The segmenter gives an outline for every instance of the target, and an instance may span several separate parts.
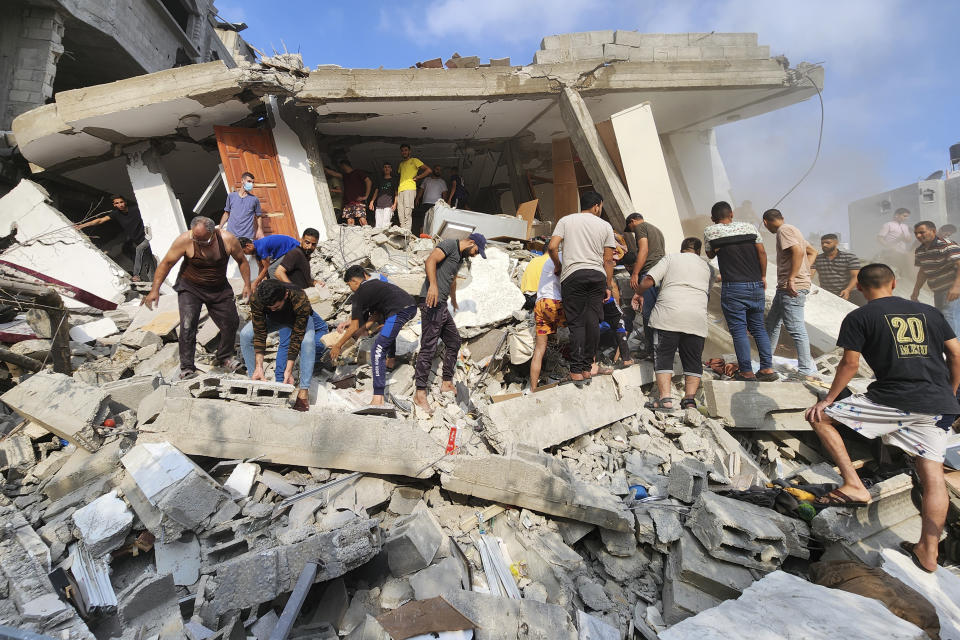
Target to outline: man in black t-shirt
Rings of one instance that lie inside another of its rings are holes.
[[[391,364],[396,354],[396,338],[403,326],[416,315],[417,308],[414,298],[394,284],[378,279],[371,279],[364,269],[357,264],[348,268],[344,275],[344,280],[353,292],[350,323],[338,341],[330,350],[331,361],[335,362],[339,355],[344,344],[365,325],[366,330],[373,326],[374,320],[371,316],[383,317],[383,324],[372,348],[373,394],[371,405],[383,405],[386,385],[386,365]]]
[[[368,206],[371,211],[375,210],[375,228],[388,228],[397,207],[397,202],[396,198],[397,192],[398,178],[393,175],[393,168],[391,162],[384,162],[382,168],[382,176],[378,183]]]
[[[917,566],[929,573],[936,571],[938,543],[945,523],[948,503],[943,470],[943,462],[950,428],[960,411],[956,393],[960,378],[960,343],[941,313],[933,307],[894,296],[895,275],[886,264],[870,264],[859,271],[857,286],[869,303],[847,315],[841,326],[837,342],[844,352],[827,397],[807,410],[806,417],[840,470],[844,485],[819,499],[824,506],[864,506],[870,502],[870,494],[858,476],[835,424],[844,424],[866,438],[882,437],[884,443],[896,446],[915,458],[916,470],[923,486],[922,527],[919,543],[900,545]],[[877,377],[864,393],[838,399],[858,370],[861,352]]]
[[[144,256],[150,252],[149,238],[144,226],[140,212],[136,206],[130,207],[123,196],[113,195],[112,200],[113,208],[104,215],[75,226],[78,230],[112,221],[120,227],[124,236],[125,244],[134,247],[134,262],[132,274],[134,281],[140,281]],[[145,275],[148,280],[152,278],[152,272]]]
[[[704,230],[704,248],[709,259],[717,256],[721,278],[721,306],[735,349],[739,370],[733,379],[742,380],[778,381],[779,377],[772,369],[772,349],[764,321],[766,253],[757,228],[747,222],[734,222],[733,210],[727,202],[721,201],[714,204],[711,210],[711,218],[714,223]],[[759,356],[760,367],[757,373],[753,372],[748,332],[753,336]]]
[[[306,228],[303,233],[300,246],[292,249],[283,256],[274,274],[277,280],[295,285],[302,289],[310,287],[315,284],[310,266],[310,258],[319,241],[319,232],[312,228]]]

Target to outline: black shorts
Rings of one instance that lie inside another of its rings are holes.
[[[684,375],[701,377],[703,364],[701,360],[705,342],[705,338],[700,336],[678,332],[655,329],[655,369],[656,373],[673,372],[674,357],[679,350]]]

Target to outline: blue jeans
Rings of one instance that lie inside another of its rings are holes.
[[[955,334],[960,335],[960,298],[951,302],[946,300],[949,289],[934,292],[934,297],[935,307],[942,312],[948,324],[953,330]]]
[[[301,346],[300,355],[300,374],[299,389],[308,389],[313,374],[315,362],[325,353],[326,348],[319,339],[329,331],[327,325],[318,314],[313,313],[307,326]],[[271,322],[268,317],[267,324],[268,332],[278,331],[279,342],[275,370],[275,381],[283,383],[290,338],[292,333],[292,327],[288,325],[277,325]],[[253,373],[255,366],[255,354],[253,344],[254,331],[252,322],[248,322],[240,333],[240,347],[249,374]]]
[[[386,387],[386,359],[395,357],[397,336],[404,325],[416,315],[417,305],[412,305],[387,317],[375,340],[372,351],[373,396],[384,396]]]
[[[748,333],[753,336],[759,354],[761,370],[772,368],[772,350],[767,330],[764,324],[764,310],[765,302],[763,286],[758,282],[723,282],[721,286],[721,307],[733,341],[740,371],[744,373],[752,372],[751,350]]]
[[[811,355],[809,340],[805,325],[804,314],[805,297],[809,294],[809,290],[800,290],[797,296],[791,296],[785,290],[778,289],[766,319],[766,327],[769,335],[771,347],[775,347],[778,343],[781,325],[785,325],[788,332],[793,338],[798,355],[798,372],[805,375],[816,375],[817,372]]]
[[[642,316],[644,332],[644,350],[650,354],[654,354],[654,329],[648,325],[654,307],[658,298],[659,287],[654,285],[644,291],[641,295],[643,304],[641,317]],[[646,275],[646,272],[640,274],[639,279],[641,283]]]

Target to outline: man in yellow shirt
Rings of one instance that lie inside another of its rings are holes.
[[[411,156],[411,147],[407,144],[401,144],[400,149],[402,160],[399,164],[399,182],[397,200],[397,210],[401,227],[407,230],[412,230],[412,213],[415,203],[418,182],[432,173],[431,169],[417,158]]]

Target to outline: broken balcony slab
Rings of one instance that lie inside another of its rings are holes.
[[[632,531],[634,518],[619,499],[604,488],[577,480],[564,462],[531,448],[518,446],[512,448],[504,455],[493,455],[485,457],[458,457],[449,461],[441,470],[441,483],[444,489],[457,493],[526,508],[543,513],[593,524],[616,531]]]
[[[108,395],[111,403],[118,406],[123,410],[130,409],[136,411],[143,399],[157,389],[161,383],[160,375],[153,373],[123,379],[101,385],[101,389]]]
[[[42,490],[45,495],[52,500],[56,500],[92,482],[95,478],[109,476],[115,472],[121,457],[132,445],[132,441],[124,438],[119,438],[113,441],[105,443],[98,451],[91,453],[84,449],[75,449],[61,468],[53,476]]]
[[[376,416],[360,416],[319,411],[303,413],[281,408],[252,406],[215,400],[186,398],[168,398],[160,414],[148,432],[141,433],[140,442],[168,441],[184,453],[226,459],[257,459],[262,462],[425,478],[434,474],[433,464],[444,455],[444,444],[435,441],[414,424]]]
[[[574,624],[568,612],[562,607],[526,599],[515,599],[468,591],[457,591],[446,594],[443,598],[468,619],[478,621],[479,627],[474,630],[474,640],[546,639],[555,640],[576,640],[579,636]]]
[[[0,237],[13,236],[15,242],[0,255],[0,263],[11,267],[49,283],[60,285],[60,291],[71,297],[64,301],[66,306],[90,306],[98,309],[111,310],[124,301],[129,279],[125,271],[99,249],[60,212],[52,206],[49,193],[34,182],[24,179],[0,200]]]
[[[902,640],[921,640],[928,637],[920,628],[894,615],[878,600],[835,589],[820,586],[781,571],[776,571],[755,582],[736,600],[730,600],[678,623],[658,634],[661,640],[755,640],[760,636],[779,639],[832,640],[843,638]]]
[[[940,638],[960,638],[960,578],[952,570],[941,567],[933,574],[927,574],[914,565],[911,559],[896,549],[886,548],[881,553],[881,568],[888,573],[916,591],[933,605],[936,610],[940,625]]]
[[[95,452],[103,440],[93,431],[93,427],[100,425],[105,414],[107,394],[101,389],[58,373],[37,373],[0,396],[0,400],[21,415],[42,426],[49,431],[79,447]]]
[[[522,396],[492,404],[488,408],[488,415],[493,425],[484,432],[492,445],[502,453],[510,444],[527,444],[544,450],[632,415],[638,410],[635,403],[624,400],[619,391],[617,383],[612,376],[597,376],[589,386],[579,389],[572,385],[563,385],[543,390],[528,396]]]
[[[811,430],[804,418],[803,412],[818,401],[819,397],[801,382],[783,382],[774,383],[704,380],[703,387],[706,406],[711,416],[726,418],[734,428],[743,429],[775,431],[779,430],[792,431]]]
[[[380,552],[382,543],[378,521],[374,519],[355,518],[334,531],[323,532],[315,531],[296,543],[271,548],[254,550],[221,563],[215,567],[215,591],[199,613],[205,622],[212,622],[226,611],[245,608],[269,601],[281,594],[292,590],[304,566],[309,562],[317,562],[319,566],[314,582],[324,582],[334,579],[367,562]]]
[[[119,548],[123,543],[133,524],[133,514],[114,490],[89,503],[72,514],[72,519],[81,540],[94,558],[100,557]]]

